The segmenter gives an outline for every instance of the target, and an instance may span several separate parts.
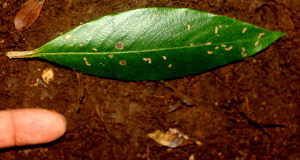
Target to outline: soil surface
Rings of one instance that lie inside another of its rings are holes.
[[[284,159],[295,160],[300,157],[300,57],[299,53],[300,25],[300,1],[292,0],[256,0],[252,1],[238,0],[150,0],[64,0],[60,1],[50,0],[45,2],[40,16],[29,28],[24,28],[22,32],[17,32],[14,27],[14,17],[25,0],[0,0],[0,101],[0,109],[33,108],[42,108],[56,111],[64,115],[68,122],[67,132],[63,137],[53,143],[36,146],[9,148],[0,151],[0,159],[142,159],[261,159]],[[185,7],[226,16],[250,23],[271,30],[289,33],[274,43],[267,49],[252,57],[208,72],[162,82],[158,81],[128,82],[95,77],[64,68],[48,62],[37,59],[8,59],[5,55],[6,51],[19,50],[32,50],[39,47],[62,34],[82,24],[102,17],[106,15],[143,7]],[[175,128],[187,136],[192,143],[175,148],[163,147],[146,135],[158,130],[166,132],[171,128]],[[43,69],[52,68],[54,72],[54,80],[48,86],[41,82]],[[183,100],[191,100],[194,105],[188,106]],[[175,106],[179,109],[171,111]]]

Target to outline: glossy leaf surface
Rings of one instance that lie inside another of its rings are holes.
[[[138,9],[107,16],[80,26],[66,33],[23,57],[40,57],[78,71],[97,76],[123,80],[132,80],[136,81],[145,80],[159,80],[187,76],[185,75],[197,74],[244,58],[252,55],[264,49],[279,38],[285,35],[285,33],[271,31],[260,28],[253,25],[226,17],[190,9],[174,8],[145,8],[143,9]]]

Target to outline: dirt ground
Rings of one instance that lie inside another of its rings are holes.
[[[300,57],[299,53],[300,29],[300,1],[292,0],[256,0],[252,1],[238,0],[134,0],[64,0],[60,1],[50,0],[45,2],[40,16],[34,24],[20,32],[15,30],[13,21],[17,11],[25,0],[0,0],[0,101],[0,109],[31,108],[43,108],[56,111],[64,115],[68,122],[67,132],[63,137],[52,143],[38,146],[20,147],[0,150],[0,159],[71,159],[191,159],[247,159],[251,160],[260,159],[282,159],[297,160],[300,156]],[[106,15],[143,7],[185,7],[226,16],[250,23],[271,30],[285,32],[289,34],[273,43],[269,48],[250,58],[204,73],[161,82],[157,81],[129,82],[101,78],[79,73],[39,59],[9,59],[5,56],[5,52],[15,50],[32,50],[38,47],[81,24],[97,19]],[[188,136],[191,144],[175,148],[164,147],[147,137],[147,134],[159,130],[166,132],[171,128],[176,128]],[[54,80],[47,86],[40,84],[35,86],[37,79],[41,79],[42,71],[47,68],[52,68],[54,72]],[[193,102],[192,106],[181,103],[185,97]],[[180,108],[171,112],[169,111],[176,106]]]

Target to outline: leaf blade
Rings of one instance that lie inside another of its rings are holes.
[[[125,80],[155,80],[175,78],[193,74],[197,74],[255,54],[268,46],[273,42],[285,34],[280,32],[269,31],[244,22],[239,21],[226,17],[214,15],[213,14],[189,9],[161,8],[147,8],[129,11],[107,16],[80,26],[68,32],[52,41],[37,49],[33,57],[40,57],[85,73],[97,76]]]

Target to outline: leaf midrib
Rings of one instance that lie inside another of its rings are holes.
[[[249,42],[254,42],[259,41],[257,40],[246,40],[244,41],[239,41],[227,42],[217,43],[206,45],[208,44],[202,44],[190,46],[183,46],[179,47],[165,48],[154,49],[146,50],[128,51],[118,52],[83,52],[57,52],[51,53],[53,52],[43,53],[44,52],[40,53],[39,52],[35,55],[43,54],[44,55],[50,55],[50,53],[53,57],[53,55],[70,54],[105,54],[120,54],[139,53],[152,52],[161,51],[170,50],[183,49],[196,47],[211,46],[216,46],[228,44],[233,44]],[[260,41],[262,40],[264,40],[275,37],[273,36],[266,37],[266,36],[263,38],[259,39]]]

